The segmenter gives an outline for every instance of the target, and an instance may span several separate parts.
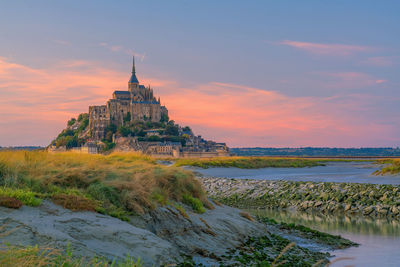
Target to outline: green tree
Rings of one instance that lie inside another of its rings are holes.
[[[166,135],[177,136],[179,135],[179,129],[177,125],[169,124],[168,124],[165,129],[165,133]]]
[[[129,128],[125,126],[122,126],[118,127],[117,133],[120,134],[120,135],[125,137],[129,135],[131,132]]]
[[[131,114],[132,113],[128,112],[127,113],[123,120],[124,120],[124,123],[130,122],[131,120]]]
[[[71,118],[68,122],[67,124],[68,126],[72,126],[76,121],[76,119],[75,118]]]
[[[192,131],[190,127],[188,126],[186,126],[181,130],[191,132]]]
[[[168,115],[163,113],[161,116],[161,117],[160,121],[163,122],[168,122],[169,120],[169,119]]]

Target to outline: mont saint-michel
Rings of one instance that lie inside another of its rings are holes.
[[[229,156],[229,149],[226,144],[203,139],[200,135],[195,135],[189,126],[182,127],[169,119],[168,110],[165,106],[161,105],[160,97],[156,98],[153,87],[141,85],[136,75],[135,58],[133,57],[131,76],[128,82],[128,91],[117,90],[112,93],[112,98],[104,105],[89,107],[89,112],[80,114],[77,119],[73,118],[69,120],[67,126],[49,146],[49,151],[72,151],[88,153],[95,153],[111,151],[135,151],[160,157],[206,157]]]

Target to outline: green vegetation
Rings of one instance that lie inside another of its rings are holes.
[[[0,196],[3,197],[7,197],[14,198],[20,201],[25,205],[32,206],[39,206],[41,203],[41,199],[37,198],[35,195],[35,193],[29,190],[25,189],[21,189],[5,187],[0,187]]]
[[[70,148],[79,146],[86,141],[85,140],[85,139],[81,137],[81,133],[86,129],[89,123],[89,118],[87,113],[83,113],[78,116],[78,121],[74,118],[70,119],[67,124],[68,128],[63,130],[52,143],[56,145],[56,147],[65,146],[67,147],[65,148]],[[73,129],[70,128],[76,124],[77,128],[73,130]]]
[[[162,166],[157,164],[155,159],[140,154],[126,153],[116,153],[105,156],[101,155],[79,154],[67,152],[63,153],[31,152],[22,151],[8,152],[0,152],[0,196],[14,197],[25,204],[34,206],[40,204],[40,199],[48,198],[70,209],[93,210],[123,219],[127,219],[127,215],[131,213],[141,213],[154,208],[159,204],[156,195],[161,196],[166,204],[169,200],[179,202],[186,200],[195,210],[201,212],[204,205],[209,204],[200,184],[195,178],[193,173],[179,168]]]
[[[400,159],[386,159],[382,160],[378,160],[377,163],[383,164],[387,164],[379,170],[374,173],[376,175],[394,175],[400,173]]]
[[[205,209],[202,202],[199,199],[187,194],[186,194],[184,195],[183,196],[183,203],[184,203],[192,207],[193,211],[194,211],[201,214],[205,212]]]
[[[74,256],[70,246],[67,247],[66,251],[62,251],[54,248],[40,248],[37,246],[21,247],[0,245],[0,266],[11,266],[54,267],[138,267],[142,266],[140,259],[136,260],[129,256],[123,261],[114,261],[110,263],[109,260],[95,256],[90,259]]]
[[[198,158],[188,159],[184,158],[176,160],[175,166],[194,166],[203,168],[216,167],[235,167],[245,169],[251,169],[271,167],[288,167],[297,168],[306,167],[321,166],[325,165],[320,160],[296,158],[284,158],[262,157],[218,157],[214,158]]]
[[[273,234],[264,236],[248,238],[239,248],[230,250],[223,258],[232,262],[229,266],[238,266],[242,265],[249,266],[261,266],[266,267],[281,266],[286,267],[299,266],[303,267],[312,266],[323,266],[328,263],[327,257],[329,256],[329,253],[314,252],[305,248],[299,246],[280,236]]]
[[[279,223],[272,219],[264,217],[257,217],[258,220],[268,225],[277,227],[278,229],[286,231],[293,235],[299,236],[306,239],[315,241],[322,244],[330,246],[333,249],[340,249],[347,248],[353,246],[358,246],[358,244],[351,241],[342,237],[337,235],[333,235],[322,232],[309,228],[305,226],[293,223],[285,223],[283,222]]]

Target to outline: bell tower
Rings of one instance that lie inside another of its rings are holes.
[[[134,89],[137,89],[139,85],[139,82],[136,76],[135,65],[135,60],[133,55],[133,58],[132,73],[130,79],[128,83],[128,91],[132,93],[133,93]]]

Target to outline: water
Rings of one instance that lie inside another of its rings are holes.
[[[330,265],[334,267],[353,266],[393,266],[400,267],[400,221],[388,218],[382,219],[375,219],[360,217],[351,217],[335,215],[312,214],[301,212],[292,213],[288,211],[264,210],[256,212],[261,212],[266,216],[274,219],[278,221],[298,223],[320,231],[342,236],[360,244],[360,246],[331,252],[336,257],[331,260],[342,258],[354,258],[339,261]],[[199,172],[206,176],[248,179],[283,180],[294,181],[333,182],[345,182],[400,185],[400,175],[388,176],[376,176],[371,174],[382,166],[368,162],[330,162],[325,166],[321,166],[306,168],[273,168],[251,169],[225,168],[213,168],[205,169],[195,168],[195,171]]]
[[[267,210],[253,210],[252,213],[269,217],[281,222],[292,222],[304,225],[320,231],[342,236],[360,244],[360,247],[353,247],[341,250],[337,250],[329,252],[335,256],[332,261],[339,258],[353,258],[351,259],[344,259],[329,265],[334,267],[355,266],[400,266],[400,223],[398,220],[386,219],[374,219],[358,217],[352,217],[333,215],[311,214],[302,212]]]
[[[233,178],[246,179],[282,180],[295,181],[331,182],[343,182],[364,183],[400,185],[400,175],[378,176],[371,174],[376,170],[380,169],[381,165],[370,163],[372,162],[330,162],[325,166],[321,166],[301,168],[271,168],[249,169],[230,168],[218,167],[206,169],[196,168],[190,168],[206,176]]]

